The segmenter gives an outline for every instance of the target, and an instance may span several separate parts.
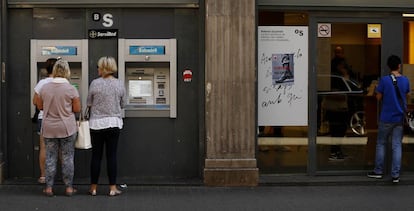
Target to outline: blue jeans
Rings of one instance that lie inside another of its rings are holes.
[[[384,174],[384,161],[387,141],[391,135],[392,141],[392,153],[391,176],[394,178],[399,177],[401,165],[402,149],[403,126],[402,123],[389,123],[379,122],[378,133],[376,148],[376,152],[375,167],[374,172],[380,174]]]

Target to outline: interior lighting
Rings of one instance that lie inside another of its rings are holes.
[[[414,17],[414,14],[408,13],[403,13],[402,16],[405,17]]]

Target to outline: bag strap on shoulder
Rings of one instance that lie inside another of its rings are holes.
[[[404,113],[406,111],[405,106],[405,104],[401,95],[401,93],[397,84],[397,80],[394,74],[390,74],[391,79],[393,83],[395,89],[399,102],[400,105]]]

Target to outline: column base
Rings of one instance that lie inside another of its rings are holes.
[[[207,186],[257,186],[259,178],[258,168],[256,168],[256,159],[206,159],[205,163],[204,176],[204,184]]]

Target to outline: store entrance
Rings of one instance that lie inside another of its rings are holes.
[[[393,13],[365,13],[333,12],[297,13],[266,11],[259,11],[259,26],[309,26],[309,66],[308,70],[309,84],[309,122],[307,126],[283,125],[259,125],[258,130],[258,149],[257,154],[259,171],[264,174],[306,173],[310,175],[364,175],[373,168],[375,156],[375,147],[377,132],[377,119],[379,105],[375,97],[375,88],[378,78],[389,73],[386,63],[387,57],[392,54],[398,55],[403,59],[404,45],[402,39],[394,39],[408,33],[408,27],[403,29],[403,21],[401,14]],[[403,152],[403,168],[407,168],[405,155],[409,155],[411,145],[404,139],[404,150],[409,153]],[[334,59],[336,53],[338,58]],[[274,118],[283,118],[279,116]]]
[[[317,126],[316,149],[317,170],[322,171],[364,170],[373,165],[375,150],[377,107],[374,91],[378,79],[381,74],[381,24],[357,23],[347,22],[333,23],[327,24],[319,24],[318,35],[316,46],[318,50],[316,62],[317,88]],[[330,32],[329,36],[325,36],[320,29],[324,25]]]

